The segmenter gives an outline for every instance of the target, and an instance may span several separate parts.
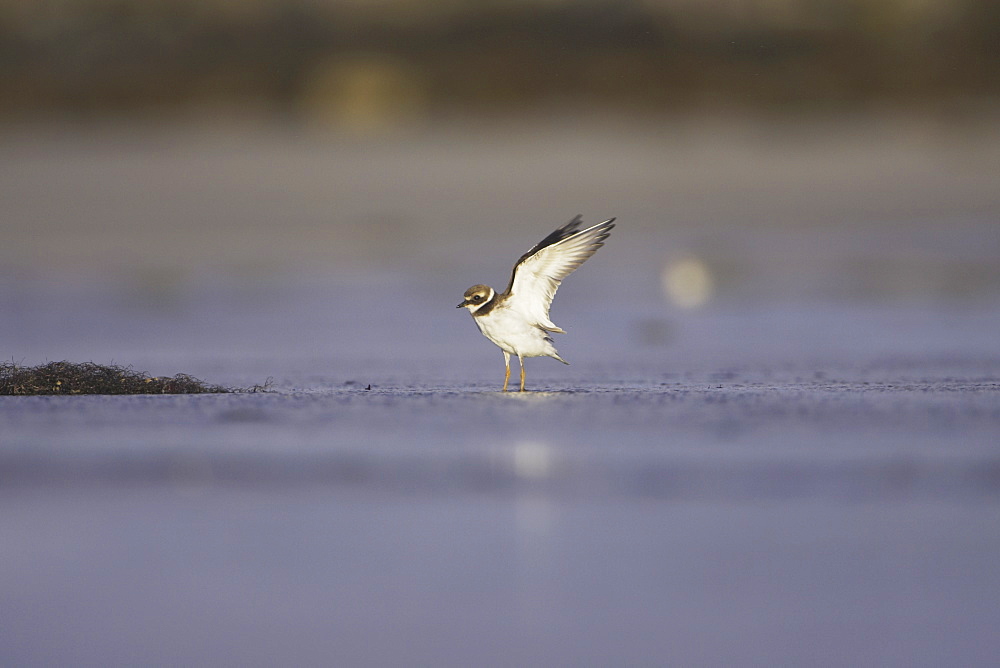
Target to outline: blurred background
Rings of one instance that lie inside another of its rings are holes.
[[[233,115],[369,129],[405,123],[434,123],[459,118],[576,110],[656,114],[714,112],[724,109],[825,113],[868,111],[888,105],[908,105],[930,114],[969,114],[1000,91],[997,43],[1000,35],[998,3],[978,0],[533,0],[463,3],[444,0],[240,0],[150,0],[2,0],[1,107],[5,118],[103,118],[142,114],[161,120],[187,113]]]
[[[707,309],[820,303],[878,310],[887,304],[917,305],[932,322],[943,309],[994,308],[1000,289],[1000,106],[1000,3],[980,0],[502,0],[473,3],[397,0],[0,0],[0,298],[7,316],[0,325],[2,354],[29,363],[68,357],[129,360],[148,366],[234,364],[292,347],[310,361],[371,355],[411,361],[414,353],[399,343],[388,304],[405,299],[422,352],[435,367],[474,337],[445,307],[474,282],[503,285],[512,261],[555,226],[581,212],[591,222],[619,216],[612,245],[556,304],[588,328],[594,298],[623,325],[608,335],[664,354],[684,341],[678,324]],[[822,353],[831,342],[814,335],[797,338],[801,354]],[[761,347],[777,335],[764,327]]]

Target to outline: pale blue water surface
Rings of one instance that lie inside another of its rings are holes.
[[[62,359],[129,364],[158,376],[186,372],[211,382],[247,387],[270,380],[269,391],[222,396],[0,397],[0,663],[7,665],[992,665],[1000,648],[1000,251],[998,190],[984,171],[998,144],[903,143],[847,133],[805,147],[752,135],[575,132],[550,128],[492,142],[454,134],[371,143],[273,134],[242,142],[228,136],[25,134],[4,139],[0,215],[9,242],[0,251],[0,353],[24,365]],[[501,393],[503,357],[454,306],[469,284],[503,286],[514,258],[578,210],[592,220],[620,217],[610,242],[561,288],[551,315],[569,333],[556,341],[570,367],[545,359],[527,360],[529,394]]]

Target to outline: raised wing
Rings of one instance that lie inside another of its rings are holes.
[[[504,294],[509,296],[507,302],[510,308],[519,312],[534,324],[549,331],[561,333],[564,332],[549,320],[549,309],[560,283],[564,279],[600,248],[614,226],[615,217],[583,230],[579,229],[582,223],[582,216],[575,218],[549,235],[527,253],[515,264],[509,284]]]

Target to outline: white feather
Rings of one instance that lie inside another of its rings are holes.
[[[514,270],[506,306],[519,314],[530,324],[552,332],[565,333],[549,319],[550,305],[562,281],[600,248],[613,225],[613,218],[573,234],[558,242],[543,248],[521,260]]]

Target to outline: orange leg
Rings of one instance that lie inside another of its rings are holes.
[[[503,392],[507,391],[510,374],[510,356],[505,350],[503,353],[505,358],[506,370],[504,383],[503,388]]]
[[[523,392],[525,391],[525,370],[523,364],[523,360],[519,355],[520,369],[520,391]]]

